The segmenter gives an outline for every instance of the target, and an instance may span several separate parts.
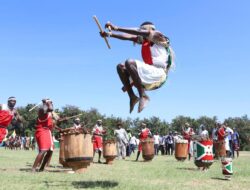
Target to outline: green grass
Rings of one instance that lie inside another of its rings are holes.
[[[222,174],[220,161],[216,161],[207,172],[197,171],[193,161],[177,162],[173,156],[156,156],[152,162],[143,162],[141,157],[141,162],[134,162],[135,155],[125,160],[115,160],[114,165],[97,164],[95,163],[90,165],[85,173],[81,174],[68,174],[62,169],[58,163],[58,150],[55,151],[51,163],[56,168],[48,168],[48,171],[39,173],[31,173],[31,168],[37,152],[35,151],[25,151],[21,150],[15,151],[0,149],[0,190],[12,190],[16,189],[21,190],[38,190],[42,189],[46,190],[59,189],[110,189],[114,190],[118,189],[125,190],[129,189],[134,190],[169,190],[167,189],[176,190],[231,190],[233,189],[250,190],[250,152],[240,152],[240,157],[233,161],[234,172],[231,181],[225,181]]]

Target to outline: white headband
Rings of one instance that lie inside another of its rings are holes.
[[[10,97],[9,96],[8,101],[16,101],[16,98],[14,97]]]
[[[156,29],[154,25],[150,24],[148,24],[140,26],[140,29],[147,30],[153,29],[154,31]]]

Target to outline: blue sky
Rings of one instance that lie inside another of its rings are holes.
[[[203,115],[216,116],[221,120],[228,117],[241,116],[250,112],[250,91],[249,87],[250,75],[250,62],[249,53],[250,35],[249,14],[250,1],[246,0],[234,1],[230,0],[190,1],[181,0],[177,1],[161,0],[156,3],[147,3],[141,0],[137,1],[128,0],[123,2],[112,1],[48,0],[39,1],[25,0],[1,0],[0,5],[0,65],[1,79],[0,102],[5,102],[8,97],[13,95],[17,97],[19,107],[31,103],[36,103],[44,97],[50,97],[58,108],[68,104],[78,106],[86,111],[92,107],[96,108],[103,114],[110,116],[140,118],[155,116],[168,121],[179,115],[190,116],[196,118]],[[128,96],[120,90],[122,86],[116,71],[116,65],[128,58],[141,59],[139,46],[134,47],[132,43],[109,38],[112,50],[108,49],[98,33],[98,29],[92,17],[96,14],[103,26],[105,22],[110,21],[116,25],[126,27],[135,27],[146,21],[153,21],[157,28],[169,37],[176,54],[176,69],[170,73],[167,83],[161,89],[147,93],[152,98],[148,106],[142,113],[138,114],[136,108],[133,113],[129,114]]]

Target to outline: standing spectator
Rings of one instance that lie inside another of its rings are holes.
[[[129,158],[130,154],[130,146],[128,142],[126,149],[126,156],[128,156]],[[129,142],[132,136],[131,131],[130,129],[129,129],[127,129],[128,140]]]
[[[233,134],[232,136],[233,140],[233,153],[232,151],[233,157],[235,157],[234,153],[236,150],[237,154],[237,157],[239,157],[239,146],[240,148],[239,134],[236,129],[237,128],[233,128],[234,133]]]
[[[116,135],[117,148],[118,158],[120,159],[122,156],[122,159],[125,159],[126,155],[126,146],[127,146],[129,141],[127,132],[126,131],[122,126],[122,123],[117,123],[117,128],[114,132],[115,137]]]
[[[213,128],[211,133],[211,137],[213,141],[213,150],[214,158],[217,159],[218,157],[218,150],[219,146],[218,142],[219,144],[218,139],[218,130],[220,125],[217,121]]]
[[[135,136],[133,134],[131,138],[130,137],[129,146],[130,147],[129,150],[130,150],[129,155],[130,156],[133,151],[134,154],[136,147],[139,143],[137,143],[137,140]]]
[[[161,153],[161,155],[164,155],[165,153],[165,137],[164,136],[160,136],[159,141],[159,149]]]
[[[168,136],[166,137],[167,151],[166,151],[168,155],[173,155],[174,147],[174,137],[172,132],[170,131]]]
[[[200,135],[202,139],[208,139],[209,138],[209,134],[204,125],[202,125],[201,124],[200,129],[199,135]]]
[[[157,133],[153,136],[154,140],[154,145],[155,155],[158,155],[159,149],[159,143],[160,137],[158,132],[155,132]]]
[[[219,128],[219,124],[217,122],[216,124],[212,130],[212,139],[215,143],[218,139],[218,137],[217,132]]]

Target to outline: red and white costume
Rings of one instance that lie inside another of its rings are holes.
[[[3,104],[1,105],[2,109],[0,111],[0,142],[1,144],[3,140],[4,140],[8,133],[7,127],[9,126],[14,116],[15,110],[10,110],[8,106],[5,104]]]
[[[141,53],[143,60],[144,61],[136,60],[135,59],[139,76],[145,89],[147,90],[151,90],[160,87],[165,81],[167,77],[166,71],[168,58],[169,57],[169,53],[164,46],[160,45],[158,45],[147,40],[139,41],[137,42],[142,44]]]
[[[94,151],[98,150],[102,151],[103,146],[103,142],[102,135],[106,133],[106,132],[100,124],[100,126],[96,125],[95,125],[92,132],[93,134],[93,147]]]
[[[223,126],[219,128],[217,132],[218,140],[219,141],[224,141],[226,132]]]
[[[44,151],[53,150],[54,144],[53,145],[52,131],[54,126],[53,124],[53,120],[52,113],[47,113],[43,118],[39,118],[37,119],[35,135],[39,150],[40,151]]]
[[[151,136],[151,133],[149,129],[148,128],[144,128],[144,130],[143,128],[139,134],[139,138],[140,142],[138,147],[138,151],[142,151],[142,148],[141,141],[146,140],[149,136],[150,134]]]
[[[188,140],[188,153],[192,155],[193,153],[193,141],[191,140],[191,136],[195,134],[192,128],[188,127],[187,130],[183,131],[183,138],[186,140]]]

